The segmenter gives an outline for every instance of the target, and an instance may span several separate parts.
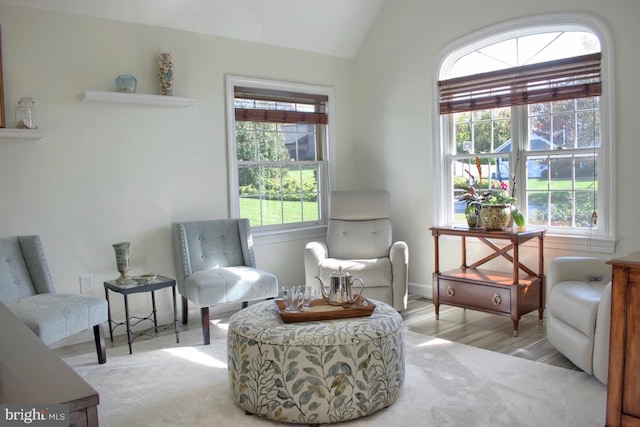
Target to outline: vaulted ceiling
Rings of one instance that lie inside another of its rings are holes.
[[[0,0],[0,4],[23,6],[134,23],[151,25],[255,42],[346,58],[353,58],[386,0]]]

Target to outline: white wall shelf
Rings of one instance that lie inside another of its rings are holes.
[[[176,107],[186,107],[191,106],[195,103],[195,99],[182,97],[144,94],[114,92],[102,91],[86,90],[79,96],[82,101],[109,103],[127,104],[150,105]]]
[[[7,139],[22,139],[37,140],[43,138],[44,132],[40,130],[15,129],[14,129],[0,129],[0,138]]]

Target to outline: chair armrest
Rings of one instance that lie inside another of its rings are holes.
[[[319,274],[319,265],[320,261],[328,257],[328,248],[326,244],[322,242],[317,242],[308,242],[305,247],[304,255],[305,275],[305,284],[308,286],[315,286],[318,280],[313,278]]]
[[[603,384],[607,384],[608,380],[609,350],[610,329],[611,309],[611,290],[612,284],[610,281],[605,287],[602,293],[597,312],[597,322],[594,337],[593,360],[593,372],[595,377],[600,380]]]
[[[551,262],[546,282],[547,283],[546,296],[550,295],[551,289],[558,283],[564,281],[581,281],[588,282],[590,277],[601,277],[600,283],[605,284],[611,280],[612,274],[610,265],[606,264],[606,260],[593,257],[567,257],[557,257]]]
[[[408,268],[409,256],[408,245],[403,241],[399,241],[393,243],[390,249],[389,256],[392,267],[392,271],[393,305],[396,310],[401,311],[406,310],[408,301]]]

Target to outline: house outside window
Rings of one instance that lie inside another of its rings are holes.
[[[440,163],[443,169],[440,190],[446,206],[436,213],[440,224],[463,225],[466,202],[459,197],[472,186],[476,192],[496,191],[503,182],[514,195],[528,225],[546,226],[548,236],[569,236],[577,238],[600,239],[603,243],[599,250],[607,252],[613,250],[613,230],[610,191],[613,177],[610,165],[612,141],[606,130],[609,126],[606,105],[610,104],[610,95],[603,91],[603,80],[608,74],[601,72],[603,50],[600,37],[587,26],[548,24],[524,25],[522,29],[506,31],[449,51],[440,69],[439,83]]]
[[[328,169],[327,154],[329,139],[330,98],[333,94],[331,88],[227,76],[228,138],[230,173],[230,193],[232,217],[248,218],[253,229],[257,231],[287,231],[324,225],[326,200],[328,192]]]

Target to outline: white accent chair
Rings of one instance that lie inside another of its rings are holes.
[[[319,289],[320,283],[314,276],[320,276],[325,285],[329,284],[330,274],[341,267],[354,278],[360,278],[364,283],[364,297],[380,300],[392,306],[399,311],[405,310],[407,306],[408,290],[408,245],[402,241],[392,243],[392,229],[390,217],[390,197],[388,192],[383,190],[366,190],[362,191],[335,191],[330,194],[329,217],[326,242],[309,242],[305,248],[305,284]]]
[[[611,266],[606,264],[606,260],[589,257],[558,257],[551,262],[546,281],[547,333],[548,342],[579,368],[606,384],[608,375],[609,341],[611,306]]]

